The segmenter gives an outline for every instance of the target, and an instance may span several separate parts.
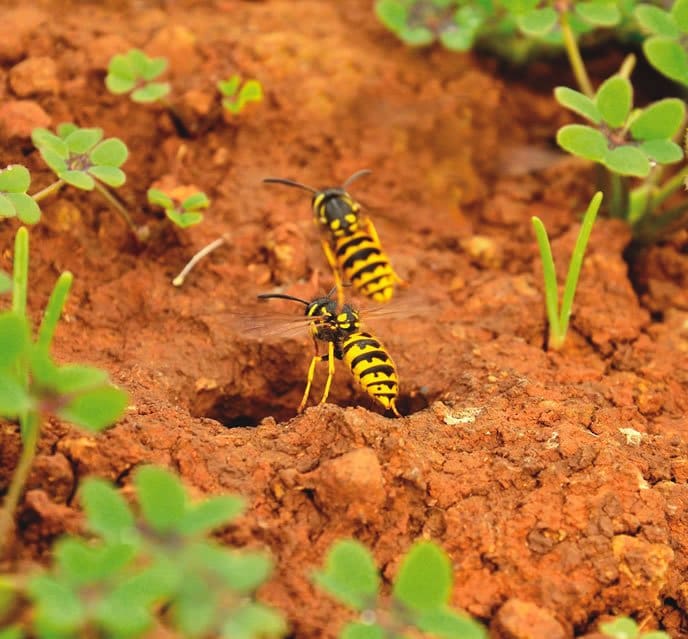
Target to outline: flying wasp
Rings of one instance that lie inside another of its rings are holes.
[[[328,362],[328,375],[320,404],[325,402],[329,394],[335,368],[335,359],[344,360],[355,379],[365,392],[387,410],[391,410],[397,417],[401,417],[396,406],[399,384],[395,364],[382,343],[370,333],[361,330],[360,313],[348,304],[341,305],[330,296],[335,292],[334,288],[328,295],[309,301],[283,294],[261,294],[258,299],[285,299],[303,304],[305,308],[305,319],[313,337],[315,352],[308,369],[306,388],[297,412],[302,412],[308,401],[317,362]],[[320,355],[318,346],[319,342],[327,343],[327,353]]]
[[[355,289],[365,296],[376,302],[383,303],[390,301],[393,296],[395,285],[404,282],[393,269],[387,256],[383,250],[376,230],[371,220],[361,212],[361,205],[345,190],[353,181],[371,172],[366,169],[355,172],[341,186],[318,189],[288,179],[278,178],[265,178],[263,182],[281,184],[306,190],[313,194],[312,205],[316,221],[327,236],[321,238],[323,250],[334,275],[338,305],[342,306],[344,301],[342,277],[348,280]]]

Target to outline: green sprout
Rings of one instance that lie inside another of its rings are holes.
[[[543,267],[546,307],[549,326],[549,347],[558,350],[563,346],[567,333],[573,302],[585,252],[595,219],[603,197],[602,193],[598,192],[592,199],[584,216],[580,231],[571,258],[564,287],[561,309],[558,302],[559,297],[555,266],[547,232],[541,220],[537,217],[532,217],[532,222],[535,232],[540,252]]]
[[[0,217],[16,217],[25,224],[34,224],[39,221],[41,214],[40,208],[34,198],[26,193],[32,180],[28,169],[21,165],[11,165],[0,172]]]
[[[152,188],[147,191],[147,196],[149,203],[163,208],[167,217],[177,226],[181,228],[186,228],[200,223],[203,219],[203,215],[200,211],[207,208],[211,202],[204,192],[195,192],[180,202],[177,202],[171,197],[159,189]]]
[[[688,87],[688,52],[686,48],[686,37],[688,33],[688,0],[676,0],[669,12],[652,4],[642,4],[635,9],[635,16],[641,27],[651,35],[643,42],[643,51],[650,64],[667,77]]]
[[[3,271],[0,271],[0,295],[8,293],[12,291],[12,278],[8,274]]]
[[[153,81],[165,71],[168,65],[167,59],[163,57],[151,58],[139,49],[132,49],[125,54],[118,54],[112,57],[108,66],[108,73],[105,80],[106,86],[111,93],[119,95],[128,93],[133,101],[139,103],[149,103],[157,101],[165,97],[170,91],[170,83]]]
[[[32,634],[42,639],[67,639],[90,636],[136,639],[155,626],[158,611],[165,610],[162,621],[183,636],[191,639],[213,636],[248,639],[282,637],[287,631],[285,622],[279,612],[255,600],[255,591],[269,576],[273,562],[262,552],[226,548],[207,538],[212,531],[227,525],[243,511],[244,499],[230,495],[215,496],[200,502],[191,502],[180,480],[166,469],[145,465],[134,474],[138,508],[134,510],[109,482],[96,478],[85,479],[79,492],[91,538],[65,536],[54,546],[52,569],[28,579],[25,593],[34,607]]]
[[[261,83],[258,80],[252,79],[245,81],[242,86],[240,76],[235,74],[227,80],[219,81],[217,85],[219,91],[223,97],[222,106],[233,115],[241,113],[247,103],[261,101],[263,97],[263,91]]]
[[[372,555],[362,544],[353,540],[343,540],[334,544],[327,554],[323,570],[314,572],[313,579],[316,584],[342,603],[360,613],[359,619],[346,625],[340,632],[340,639],[399,639],[415,635],[416,629],[442,639],[484,639],[487,635],[482,626],[467,616],[456,612],[449,607],[453,578],[450,560],[441,548],[432,542],[418,541],[402,559],[392,590],[391,601],[385,601],[380,594],[380,577]]]
[[[598,628],[602,634],[613,639],[671,639],[668,633],[661,631],[655,631],[641,632],[637,623],[632,619],[628,617],[619,617],[609,622],[601,623]]]
[[[0,514],[0,557],[4,553],[15,512],[34,458],[43,420],[47,415],[51,414],[91,431],[102,430],[120,418],[127,404],[127,394],[109,383],[107,373],[96,368],[77,365],[58,366],[53,361],[49,353],[55,330],[71,286],[73,276],[68,271],[60,275],[50,297],[35,339],[32,338],[30,324],[26,311],[28,283],[29,239],[27,228],[21,227],[16,234],[13,265],[12,302],[11,310],[0,313],[0,417],[19,420],[22,442],[22,451]]]
[[[66,184],[88,191],[95,189],[117,210],[136,237],[144,240],[144,230],[136,227],[127,211],[106,187],[119,187],[125,183],[127,175],[119,168],[128,158],[128,150],[126,144],[118,138],[110,138],[103,140],[103,130],[99,128],[81,128],[72,123],[62,123],[57,128],[57,135],[43,128],[33,129],[32,140],[44,160],[57,176],[58,180],[33,196],[34,200],[40,200],[52,193],[56,192]]]

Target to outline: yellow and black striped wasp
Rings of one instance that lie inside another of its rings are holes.
[[[305,308],[305,320],[313,337],[315,352],[308,369],[306,388],[297,412],[302,412],[307,404],[317,362],[328,362],[328,375],[320,404],[325,402],[329,394],[335,368],[335,359],[343,360],[349,368],[354,378],[366,393],[386,409],[392,411],[397,417],[401,417],[396,405],[399,387],[398,375],[393,360],[381,342],[370,333],[361,330],[360,313],[348,304],[341,305],[331,297],[336,289],[332,289],[328,295],[308,301],[294,296],[282,294],[261,294],[258,299],[282,299],[301,303]],[[318,347],[319,342],[327,343],[327,353],[320,355]]]
[[[349,281],[353,287],[363,295],[378,303],[386,303],[392,299],[395,285],[404,282],[393,269],[387,256],[383,250],[376,230],[371,220],[361,212],[361,206],[345,189],[356,179],[370,173],[367,169],[356,171],[341,186],[318,189],[288,179],[278,178],[265,178],[263,182],[281,184],[306,190],[313,194],[312,207],[318,224],[328,237],[323,237],[321,241],[324,252],[334,275],[338,303],[340,307],[344,304],[343,278]]]

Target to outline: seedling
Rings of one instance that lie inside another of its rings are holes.
[[[88,191],[95,189],[117,210],[132,231],[139,239],[143,239],[143,230],[136,227],[127,211],[108,189],[105,185],[117,188],[126,182],[126,175],[119,167],[127,160],[128,152],[126,144],[116,137],[103,140],[103,131],[99,128],[80,128],[72,123],[62,123],[57,128],[57,135],[43,128],[33,129],[32,140],[45,162],[55,173],[58,180],[33,196],[34,200],[40,200],[52,193],[56,192],[66,184]]]
[[[99,431],[114,423],[122,414],[127,403],[127,394],[109,383],[106,373],[96,368],[76,365],[59,366],[54,363],[49,353],[54,333],[72,283],[72,275],[68,272],[62,273],[58,279],[47,305],[36,338],[32,338],[29,318],[26,313],[28,282],[29,239],[27,230],[21,227],[16,234],[14,255],[11,310],[0,313],[0,416],[20,421],[22,449],[18,465],[14,472],[0,515],[0,557],[4,554],[15,512],[34,458],[43,420],[49,413],[91,431]]]
[[[4,271],[0,271],[0,295],[2,295],[11,292],[12,288],[12,280],[10,276],[6,273]]]
[[[21,165],[11,165],[0,172],[0,218],[16,217],[25,224],[34,224],[39,221],[41,214],[40,208],[32,196],[26,194],[32,180],[28,169]]]
[[[166,82],[154,81],[167,69],[168,61],[165,57],[150,58],[142,51],[138,49],[132,49],[125,54],[117,54],[109,61],[108,70],[105,82],[109,91],[117,95],[128,94],[132,101],[139,103],[148,103],[155,102],[165,97],[170,91],[170,85]]]
[[[359,619],[346,625],[340,632],[340,639],[401,639],[412,636],[418,631],[445,639],[484,639],[487,635],[482,626],[469,617],[454,611],[448,605],[451,594],[453,577],[450,560],[441,548],[434,543],[422,541],[415,544],[403,558],[388,600],[380,596],[380,577],[372,555],[362,544],[352,539],[336,542],[326,556],[324,569],[313,574],[314,583],[336,599],[359,613]]]
[[[532,222],[535,232],[540,252],[543,267],[546,308],[549,326],[549,347],[558,350],[563,346],[567,333],[573,302],[585,252],[592,228],[603,197],[600,191],[592,199],[583,219],[581,227],[571,258],[564,287],[561,309],[558,302],[559,297],[555,266],[547,233],[541,220],[537,217],[532,217]]]
[[[599,630],[604,635],[616,639],[672,639],[668,633],[661,631],[655,631],[641,632],[639,626],[633,619],[626,617],[618,617],[612,621],[599,624]]]
[[[208,208],[210,201],[204,192],[197,192],[187,197],[181,202],[177,201],[159,189],[152,188],[147,191],[147,196],[149,203],[163,208],[167,217],[177,226],[181,228],[186,228],[200,223],[203,219],[203,214],[199,211]]]
[[[139,508],[132,509],[117,490],[105,480],[90,478],[83,481],[79,494],[92,540],[68,535],[55,545],[51,570],[30,579],[25,591],[34,607],[32,633],[40,638],[98,636],[136,639],[154,626],[157,611],[164,610],[163,622],[183,636],[191,638],[211,636],[252,639],[284,636],[287,628],[282,615],[255,600],[255,591],[270,575],[272,561],[262,552],[228,549],[207,538],[210,533],[232,521],[243,511],[243,499],[231,495],[217,496],[198,503],[192,503],[178,478],[163,468],[148,466],[137,469],[134,480]]]
[[[258,102],[262,100],[263,96],[263,91],[261,83],[257,80],[253,79],[249,79],[242,84],[240,76],[235,74],[227,80],[217,82],[218,89],[223,97],[222,106],[233,115],[240,114],[248,102]]]

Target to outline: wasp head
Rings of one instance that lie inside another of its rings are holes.
[[[337,237],[354,232],[358,229],[360,209],[360,205],[343,189],[338,187],[321,190],[313,196],[312,204],[314,212],[319,223]]]

